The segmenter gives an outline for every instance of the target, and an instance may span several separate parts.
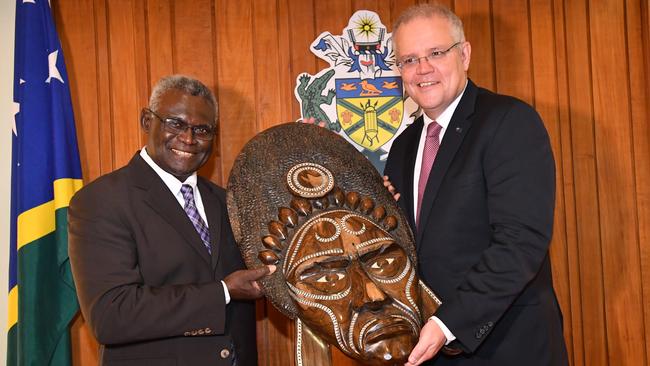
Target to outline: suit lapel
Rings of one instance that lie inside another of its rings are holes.
[[[413,203],[414,199],[413,185],[414,183],[414,171],[418,147],[422,129],[425,121],[421,115],[413,124],[413,128],[411,128],[410,135],[406,136],[406,142],[407,150],[405,155],[404,168],[403,184],[402,195],[399,201],[405,211],[411,227],[415,228],[414,207]]]
[[[215,194],[199,179],[197,186],[201,193],[201,197],[206,214],[210,233],[211,251],[212,254],[211,263],[213,270],[216,268],[221,252],[219,249],[219,244],[221,239],[222,229],[222,215],[226,215],[221,208],[221,203]]]
[[[477,88],[469,79],[468,85],[452,117],[445,133],[441,144],[430,173],[425,190],[421,209],[420,226],[417,235],[416,242],[420,243],[422,239],[424,228],[432,210],[433,204],[436,198],[441,184],[462,142],[471,126],[470,116],[473,112],[477,93]]]
[[[183,209],[168,188],[150,166],[137,154],[129,163],[129,167],[134,180],[134,185],[139,188],[146,190],[144,201],[163,219],[172,227],[176,230],[189,246],[194,250],[209,264],[211,263],[210,257],[199,235]]]

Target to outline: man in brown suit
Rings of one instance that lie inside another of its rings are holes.
[[[148,136],[146,147],[136,154],[125,167],[99,178],[82,189],[72,199],[69,210],[69,253],[82,312],[102,347],[100,352],[102,365],[257,365],[254,300],[263,294],[255,281],[274,270],[273,266],[246,271],[228,223],[224,190],[195,173],[209,158],[217,129],[217,106],[213,93],[199,81],[183,76],[171,76],[162,79],[154,88],[148,108],[143,109],[140,121],[142,129]]]

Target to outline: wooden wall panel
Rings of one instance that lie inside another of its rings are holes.
[[[557,181],[556,222],[554,229],[554,237],[550,252],[555,274],[554,282],[566,324],[572,324],[564,328],[564,332],[569,359],[580,365],[584,362],[582,354],[582,337],[573,335],[572,329],[581,329],[580,309],[581,301],[579,281],[579,268],[578,263],[574,189],[571,132],[568,91],[566,87],[568,82],[566,44],[566,39],[562,36],[566,31],[564,22],[565,16],[563,4],[554,1],[552,12],[557,79],[557,90],[558,126],[555,133],[550,132],[554,145]],[[556,134],[559,134],[559,143],[557,138]]]
[[[401,1],[391,1],[391,20],[384,20],[384,24],[391,27],[388,30],[392,32],[392,24],[403,10],[419,2],[415,0],[405,0]]]
[[[563,171],[562,150],[562,132],[560,116],[559,84],[557,61],[555,47],[555,21],[553,4],[545,0],[533,0],[529,2],[530,24],[531,31],[530,36],[533,75],[532,84],[534,88],[534,105],[542,118],[549,133],[551,141],[551,145],[555,155],[556,172],[556,199],[555,220],[553,236],[554,240],[550,252],[551,262],[564,265],[555,265],[553,269],[554,285],[559,298],[561,308],[565,309],[564,316],[570,320],[569,273],[566,228],[566,217],[564,197]],[[566,337],[569,355],[571,358],[573,353],[572,334],[567,332]]]
[[[86,99],[76,98],[73,102],[75,106],[78,133],[83,138],[79,138],[79,146],[80,154],[84,156],[81,166],[85,181],[100,175],[100,155],[96,147],[99,143],[99,139],[97,122],[99,111],[99,104],[97,94],[97,69],[93,67],[81,67],[78,63],[88,60],[93,63],[96,58],[95,27],[93,3],[86,1],[71,1],[56,4],[57,8],[58,23],[64,25],[58,29],[62,33],[70,33],[70,37],[61,39],[70,56],[66,64],[68,72],[76,78],[70,78],[70,91],[72,95],[87,95]],[[88,29],[88,32],[78,32],[77,29]],[[64,23],[60,22],[62,18],[70,20]]]
[[[466,40],[470,41],[471,47],[471,52],[469,76],[475,83],[491,90],[495,90],[496,84],[495,80],[494,55],[492,20],[490,14],[490,0],[456,0],[454,10],[463,21],[464,29]]]
[[[295,30],[293,28],[292,22],[290,22],[288,0],[276,0],[277,21],[277,29],[278,36],[277,43],[272,46],[278,47],[278,70],[279,75],[278,86],[284,85],[286,86],[293,85],[295,79],[295,75],[292,68],[293,66],[291,61],[292,53],[292,47],[291,36]],[[276,88],[279,89],[279,104],[280,112],[278,117],[279,121],[286,122],[297,120],[299,116],[299,111],[293,112],[295,98],[294,98],[293,89],[289,87]],[[269,92],[273,91],[273,86],[269,86]]]
[[[645,364],[645,345],[642,338],[631,336],[644,333],[644,322],[628,315],[633,314],[643,314],[641,295],[639,249],[636,222],[636,204],[634,194],[634,174],[631,145],[632,141],[630,101],[625,28],[625,4],[619,1],[590,1],[589,6],[592,58],[592,78],[594,82],[594,107],[597,177],[600,188],[598,198],[601,205],[600,215],[602,224],[600,228],[602,241],[605,306],[609,363],[628,360],[627,364],[634,362]],[[613,123],[612,117],[621,122]]]
[[[330,0],[326,1],[314,1],[314,12],[316,16],[314,20],[316,31],[315,36],[317,36],[324,31],[328,31],[334,35],[338,35],[343,28],[347,26],[350,17],[353,13],[350,0]],[[329,64],[323,60],[319,58],[317,64],[317,70],[320,71],[321,69],[329,67]],[[315,40],[315,37],[311,39],[311,41]]]
[[[148,67],[148,59],[149,51],[147,46],[146,11],[146,2],[139,0],[134,3],[133,11],[135,15],[133,22],[133,38],[134,50],[132,63],[135,65],[135,82],[137,86],[135,90],[135,97],[136,121],[140,115],[142,106],[147,104],[150,95]],[[143,146],[146,142],[145,136],[141,129],[139,123],[136,123],[138,131],[138,141],[139,147]],[[128,156],[130,161],[132,156]],[[132,119],[133,115],[128,117]],[[130,122],[131,126],[134,123]]]
[[[150,90],[159,78],[174,73],[173,33],[175,23],[172,19],[172,12],[170,0],[150,0],[146,2],[146,23],[149,29],[153,26],[154,31],[147,31],[147,43],[146,47],[147,55],[147,60],[149,67],[149,78],[148,85]]]
[[[258,125],[256,120],[257,106],[255,102],[255,87],[254,60],[252,56],[256,45],[250,31],[253,27],[252,12],[252,1],[236,1],[220,0],[216,2],[215,14],[217,29],[217,59],[222,61],[217,63],[218,67],[218,92],[220,107],[220,140],[226,142],[221,144],[221,172],[229,172],[234,160],[246,141],[252,137],[258,130]],[[225,185],[225,179],[221,183]]]
[[[650,280],[650,229],[645,223],[650,222],[650,188],[647,183],[650,172],[650,140],[646,137],[650,135],[650,127],[647,120],[650,115],[650,106],[648,102],[650,98],[650,90],[646,87],[650,82],[650,71],[648,65],[650,65],[650,2],[642,1],[626,1],[626,18],[628,25],[627,30],[629,66],[633,139],[636,194],[638,217],[637,225],[639,234],[641,269],[642,298],[645,330],[650,329]],[[650,337],[645,337],[645,347],[646,361],[650,356]],[[646,40],[641,43],[637,40]]]
[[[175,0],[173,8],[173,34],[174,50],[173,57],[175,69],[200,78],[207,85],[212,88],[216,87],[216,79],[214,73],[214,66],[216,62],[212,39],[213,34],[212,27],[212,0]],[[168,26],[163,23],[150,28],[150,32],[155,32],[158,28]]]
[[[137,120],[141,107],[141,103],[138,99],[138,89],[143,85],[138,85],[136,49],[136,19],[141,19],[143,14],[135,14],[137,0],[128,0],[118,2],[106,1],[107,27],[109,35],[108,40],[108,58],[110,85],[110,93],[113,128],[112,133],[112,143],[114,147],[113,162],[115,168],[125,165],[133,157],[134,146],[139,147],[141,139],[139,126]]]
[[[554,237],[551,247],[554,283],[565,319],[565,336],[572,365],[647,365],[650,353],[650,193],[650,105],[650,7],[647,0],[444,0],[464,21],[466,38],[473,46],[469,76],[481,86],[518,97],[536,106],[547,127],[556,159],[557,191]],[[139,111],[145,106],[153,84],[163,75],[178,73],[193,74],[215,90],[220,106],[220,132],[212,159],[200,173],[225,186],[234,159],[245,142],[258,132],[282,122],[296,120],[301,114],[294,92],[296,78],[303,72],[315,74],[329,65],[312,54],[309,45],[325,30],[337,36],[357,9],[376,11],[391,32],[393,21],[406,6],[430,0],[245,0],[241,1],[223,0],[63,0],[52,3],[65,54],[77,124],[84,179],[88,182],[125,164],[145,142],[138,124]],[[293,350],[294,325],[263,300],[257,304],[260,365],[295,365]],[[73,327],[75,365],[97,365],[97,344],[80,316]],[[353,366],[359,364],[334,351],[331,356],[334,366]]]
[[[96,36],[97,56],[95,62],[97,70],[97,91],[98,97],[97,104],[99,112],[98,119],[98,125],[99,143],[96,147],[100,153],[100,171],[102,175],[112,171],[116,168],[114,164],[114,155],[115,147],[113,143],[112,130],[114,126],[112,108],[113,104],[111,98],[111,82],[109,72],[109,54],[108,39],[109,35],[107,17],[107,6],[105,0],[94,0],[94,17],[96,25]],[[94,176],[89,178],[94,180],[98,176]],[[81,157],[82,162],[85,158]]]
[[[496,80],[496,92],[516,96],[530,104],[534,102],[532,75],[529,14],[528,5],[526,1],[492,0],[492,22],[494,29],[494,37]],[[475,64],[481,61],[474,60]]]
[[[583,340],[584,349],[575,351],[574,361],[578,361],[578,355],[584,356],[584,365],[607,365],[607,351],[605,323],[602,260],[599,216],[594,214],[600,210],[598,199],[598,188],[596,176],[593,105],[589,36],[588,27],[587,5],[585,1],[572,1],[564,4],[566,11],[565,21],[566,25],[568,83],[573,154],[572,159],[574,170],[572,174],[574,182],[575,212],[577,224],[576,231],[578,242],[577,251],[579,274],[579,286],[581,298],[584,306],[574,313],[582,315],[579,319],[572,319],[572,324],[586,325],[579,334]]]
[[[252,24],[252,31],[256,45],[266,45],[266,47],[254,47],[252,55],[254,61],[255,81],[255,101],[257,108],[256,120],[258,124],[257,131],[264,130],[283,121],[281,115],[282,105],[285,104],[281,98],[283,94],[273,91],[289,79],[283,79],[282,69],[287,70],[286,64],[280,64],[281,52],[270,52],[268,51],[286,49],[280,45],[278,27],[278,9],[276,1],[263,1],[261,2],[253,2],[252,16],[255,20]]]
[[[317,31],[314,22],[315,17],[313,1],[302,1],[280,0],[282,4],[282,8],[286,9],[290,32],[289,46],[290,58],[290,63],[289,67],[292,73],[293,78],[288,86],[291,90],[292,96],[294,95],[295,83],[296,78],[299,74],[304,73],[315,74],[319,69],[317,66],[317,58],[309,51],[310,45],[318,34],[324,30]],[[300,106],[295,97],[292,97],[292,117],[297,118],[301,115]],[[306,21],[294,21],[297,19],[303,19]]]

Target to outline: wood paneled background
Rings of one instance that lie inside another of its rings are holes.
[[[650,7],[647,0],[447,0],[447,4],[461,16],[473,51],[469,76],[481,86],[518,97],[534,105],[542,115],[551,137],[557,164],[556,224],[551,252],[555,285],[564,315],[566,340],[573,365],[646,365],[650,360],[650,81]],[[302,72],[315,73],[328,65],[309,52],[309,45],[323,30],[339,35],[356,9],[374,10],[389,29],[398,12],[415,1],[399,0],[62,0],[52,2],[65,54],[71,86],[85,181],[90,181],[125,164],[144,141],[137,122],[140,109],[145,106],[152,86],[159,77],[172,73],[193,74],[215,90],[220,104],[220,132],[215,155],[202,173],[224,186],[233,162],[242,145],[260,130],[299,117],[299,105],[292,95],[296,76]],[[292,325],[263,301],[258,302],[258,343],[261,365],[293,365]],[[96,343],[80,317],[74,327],[74,352],[76,365],[97,364]],[[355,364],[336,352],[333,356],[335,366]]]

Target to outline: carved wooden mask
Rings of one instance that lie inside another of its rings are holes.
[[[348,355],[369,364],[382,365],[403,364],[417,341],[420,329],[440,303],[434,294],[418,279],[413,236],[395,201],[383,186],[382,179],[367,159],[339,135],[317,126],[290,122],[262,132],[248,143],[235,161],[228,184],[228,209],[232,228],[248,268],[255,268],[267,264],[276,264],[279,269],[262,283],[265,293],[275,307],[291,318],[297,318],[315,334]]]

